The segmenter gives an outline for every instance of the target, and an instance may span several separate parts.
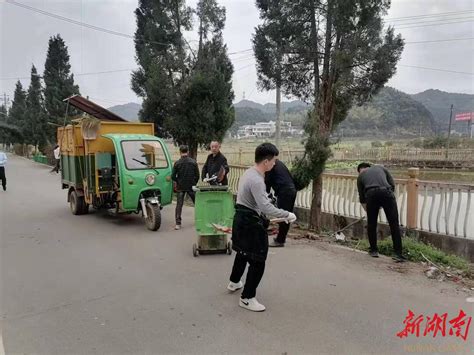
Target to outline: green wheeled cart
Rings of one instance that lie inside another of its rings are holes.
[[[197,236],[197,242],[193,244],[193,255],[196,257],[201,254],[210,253],[223,253],[232,254],[232,245],[223,229],[231,230],[233,218],[235,212],[233,194],[228,190],[227,186],[207,186],[203,187],[192,187],[196,193],[195,202],[195,225]],[[221,227],[218,230],[215,226]]]

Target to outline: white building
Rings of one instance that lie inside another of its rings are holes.
[[[268,122],[258,122],[254,125],[245,125],[240,127],[237,133],[238,138],[261,137],[270,137],[274,135],[276,131],[276,122],[272,121]],[[286,134],[292,135],[295,131],[292,127],[290,122],[281,121],[281,133]]]

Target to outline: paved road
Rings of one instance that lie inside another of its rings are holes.
[[[1,225],[1,313],[3,342],[7,354],[113,354],[134,353],[179,354],[188,353],[211,354],[217,353],[288,354],[396,354],[428,349],[432,352],[473,351],[472,333],[466,342],[456,338],[412,338],[401,340],[394,335],[401,330],[408,308],[418,314],[431,315],[436,312],[455,316],[461,308],[473,316],[472,303],[466,303],[467,294],[456,289],[456,285],[427,280],[413,264],[407,264],[398,270],[389,258],[371,259],[364,254],[321,243],[291,241],[287,248],[272,251],[258,297],[268,307],[265,313],[252,313],[238,307],[238,294],[228,294],[225,288],[233,259],[225,255],[192,257],[191,248],[194,238],[191,208],[185,209],[183,231],[173,231],[173,206],[164,209],[164,222],[160,232],[148,232],[138,216],[114,218],[98,213],[74,217],[70,212],[58,176],[49,174],[47,167],[11,156],[7,172],[9,180],[7,193],[0,191]]]

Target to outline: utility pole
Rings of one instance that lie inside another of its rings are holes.
[[[452,118],[454,105],[452,103],[450,111],[450,116],[448,132],[447,144],[446,153],[446,159],[448,159],[448,155],[450,142],[451,131],[452,123]]]
[[[276,145],[278,147],[280,147],[281,133],[281,93],[280,88],[281,87],[277,86],[276,91],[276,133],[275,131]]]
[[[8,111],[9,95],[7,95],[4,91],[3,98],[0,98],[0,100],[4,101],[3,102],[3,106],[4,105],[7,111]]]
[[[473,115],[471,112],[471,120],[469,122],[469,136],[471,140],[473,137]]]

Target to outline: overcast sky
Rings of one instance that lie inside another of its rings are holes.
[[[82,94],[107,107],[114,105],[141,101],[130,88],[130,70],[136,67],[133,40],[97,31],[46,16],[5,2],[0,0],[0,97],[4,92],[12,98],[15,82],[18,77],[27,88],[31,64],[35,64],[41,74],[43,70],[49,37],[59,33],[67,44],[76,81]],[[474,39],[428,43],[407,43],[396,74],[387,84],[408,93],[415,93],[431,88],[447,91],[474,94],[474,76],[467,73],[474,73]],[[392,0],[392,6],[387,16],[388,22],[393,23],[407,42],[413,42],[474,37],[474,0]],[[136,27],[134,13],[139,1],[129,0],[15,0],[20,3],[75,20],[122,33],[133,35]],[[255,27],[260,21],[253,0],[219,0],[219,4],[226,6],[227,18],[224,37],[230,53],[251,49],[251,37]],[[252,51],[231,55],[235,71],[233,81],[236,101],[246,98],[260,103],[274,102],[274,92],[259,92],[256,87],[256,74]],[[408,67],[402,65],[432,68],[465,73],[455,73]],[[405,18],[411,16],[442,14],[437,17],[425,17]],[[123,70],[115,73],[87,74],[114,70]],[[188,5],[194,6],[197,0],[188,0]],[[187,37],[191,40],[197,36],[191,34]],[[395,20],[401,17],[406,19]]]

